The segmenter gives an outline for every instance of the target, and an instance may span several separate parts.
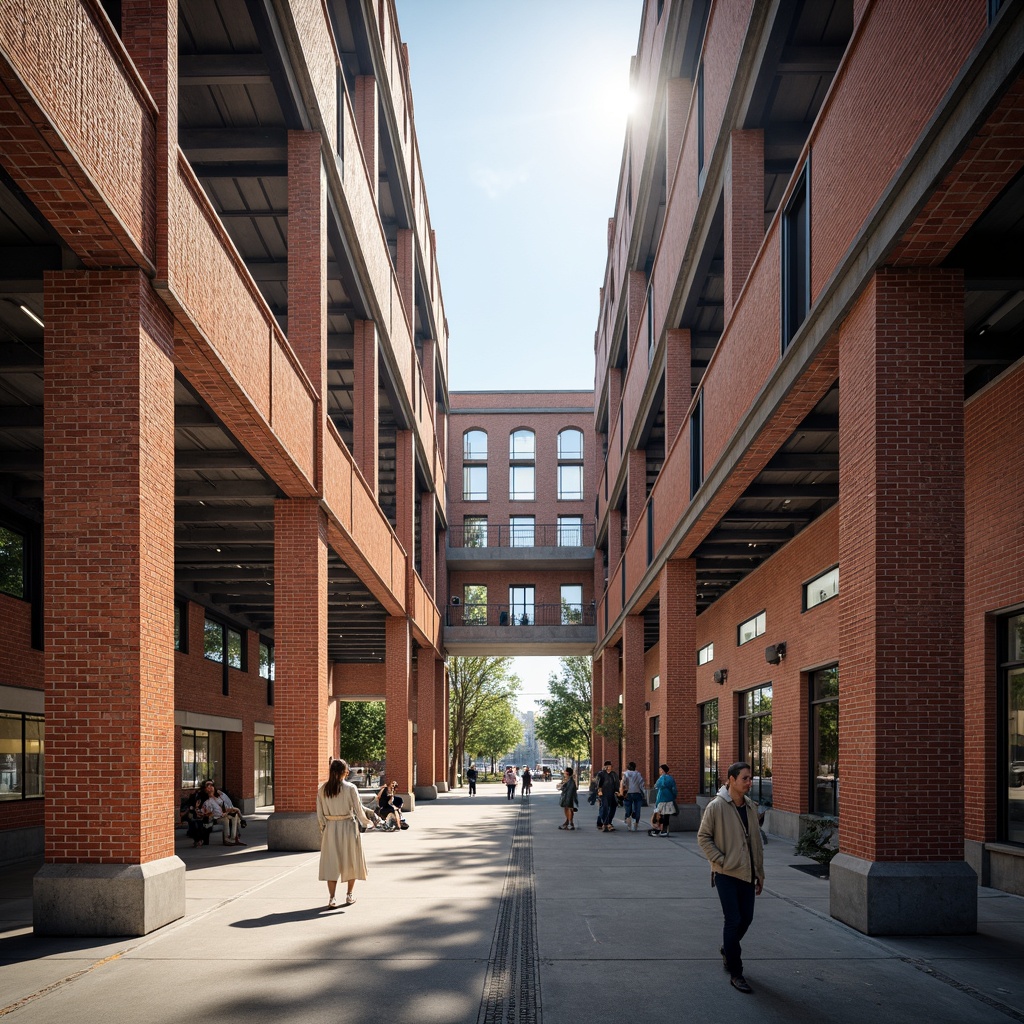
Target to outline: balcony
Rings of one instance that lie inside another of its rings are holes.
[[[541,655],[569,656],[590,654],[596,639],[596,608],[592,605],[536,605],[516,606],[493,604],[460,604],[447,607],[444,644],[449,654],[460,655],[472,654],[494,656]]]
[[[594,524],[567,524],[561,523],[524,526],[480,524],[450,527],[447,534],[446,559],[449,570],[502,569],[585,569],[594,563]]]

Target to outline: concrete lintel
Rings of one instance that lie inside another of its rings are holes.
[[[143,864],[59,863],[44,864],[33,878],[33,928],[36,935],[59,936],[141,936],[184,916],[186,909],[185,886],[185,865],[176,855]]]
[[[840,853],[830,863],[830,915],[867,935],[937,935],[974,934],[977,930],[977,874],[966,861],[946,862],[874,862]]]
[[[321,849],[321,837],[316,812],[275,812],[269,816],[267,823],[268,850],[303,851],[315,851]]]

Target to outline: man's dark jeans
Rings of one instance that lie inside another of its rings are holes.
[[[724,914],[723,947],[727,967],[731,976],[736,977],[743,974],[740,942],[752,922],[755,903],[755,884],[717,872],[715,876],[717,890]]]
[[[600,812],[599,819],[605,827],[611,825],[614,818],[617,806],[616,798],[614,795],[608,796],[601,795],[600,800]]]

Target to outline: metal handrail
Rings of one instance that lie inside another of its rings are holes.
[[[544,547],[593,547],[595,543],[595,526],[591,523],[578,525],[552,524],[513,525],[484,524],[454,525],[449,527],[447,541],[449,548]]]
[[[533,605],[520,605],[477,603],[461,603],[447,607],[446,623],[449,627],[502,626],[521,628],[536,626],[569,626],[576,625],[593,626],[596,622],[596,609],[594,605],[547,604]]]

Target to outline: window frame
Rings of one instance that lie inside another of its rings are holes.
[[[0,551],[6,551],[6,542],[1,534],[5,533],[20,541],[20,550],[9,559],[13,568],[12,575],[16,575],[21,582],[17,592],[0,585],[0,594],[22,601],[30,600],[29,565],[29,556],[30,538],[24,530],[18,529],[6,522],[0,522]],[[4,577],[5,573],[0,573],[0,582]],[[4,559],[5,563],[8,557],[5,553]]]
[[[536,546],[536,516],[532,514],[526,515],[510,515],[509,520],[509,547],[531,548]],[[520,542],[519,538],[528,538],[528,542]]]
[[[583,547],[583,515],[558,515],[556,526],[556,538],[558,547]],[[563,543],[567,532],[578,540],[578,543]],[[572,523],[564,522],[568,520],[576,520]]]
[[[701,769],[699,794],[714,797],[720,788],[720,741],[719,718],[719,699],[715,697],[698,705],[699,720]],[[714,715],[710,718],[709,711],[713,707]],[[714,735],[712,740],[712,730]]]
[[[697,655],[697,663],[699,667],[710,663],[714,660],[714,643],[710,642],[698,650]]]
[[[811,266],[811,222],[810,155],[802,167],[794,176],[794,185],[783,209],[781,220],[781,351],[785,353],[799,329],[805,321],[810,310]]]
[[[19,749],[4,755],[4,765],[0,770],[0,781],[6,775],[14,774],[20,783],[17,791],[9,788],[0,799],[0,807],[17,802],[45,799],[45,715],[30,712],[11,711],[0,709],[0,719],[18,723],[18,739]],[[37,780],[35,792],[26,792],[30,778]],[[29,737],[29,723],[38,728],[37,736]],[[30,743],[38,743],[38,749],[32,754],[27,749]],[[30,758],[34,765],[34,770],[30,770]]]
[[[481,464],[469,463],[463,465],[463,501],[467,502],[488,501],[488,467],[485,463]],[[479,488],[479,481],[474,481],[474,477],[482,476],[483,485],[482,492]]]
[[[560,462],[557,467],[557,499],[561,501],[582,501],[584,497],[584,467],[582,463],[572,463]],[[570,471],[578,473],[578,487],[570,488],[563,483],[563,472],[568,474]]]
[[[514,463],[527,462],[532,463],[536,461],[536,433],[533,429],[522,427],[510,432],[509,437],[509,462]],[[518,452],[517,447],[517,439],[524,439],[528,437],[531,442],[531,449],[529,454]]]
[[[740,623],[737,627],[737,646],[742,646],[755,640],[759,637],[764,635],[766,631],[766,608],[762,610]],[[743,640],[743,629],[752,623],[754,624],[754,630],[752,634]]]
[[[489,439],[487,431],[480,428],[469,428],[463,432],[463,463],[486,463],[488,458]],[[479,434],[483,439],[483,447],[482,452],[473,449],[471,437]]]
[[[534,463],[518,463],[509,464],[509,501],[536,501],[536,467]],[[530,478],[530,486],[528,496],[525,490],[521,493],[518,489],[516,481],[518,476],[525,475],[528,471]]]
[[[756,782],[749,794],[756,803],[772,807],[773,799],[772,789],[769,785],[766,797],[764,784],[766,779],[772,779],[773,693],[773,683],[765,682],[740,693],[738,718],[739,760],[749,763]],[[752,702],[755,694],[762,694],[765,690],[769,691],[767,699],[769,703],[767,711],[752,708]],[[754,756],[750,729],[753,722],[759,723],[758,730],[760,758]],[[764,774],[764,754],[765,750],[763,724],[767,718],[769,740],[767,747],[768,754],[767,775]]]
[[[488,515],[464,515],[463,520],[463,547],[484,548],[488,547]],[[479,539],[483,543],[476,543]],[[470,543],[472,537],[474,542]]]
[[[809,707],[808,766],[808,803],[809,813],[829,817],[839,817],[840,748],[839,743],[839,706],[840,694],[839,667],[837,663],[809,672],[807,676]],[[820,710],[834,704],[836,736],[836,754],[832,785],[832,810],[820,810],[819,803],[818,767],[820,762]],[[835,694],[816,695],[816,688],[822,674],[835,672]]]
[[[837,597],[840,591],[839,563],[837,563],[803,584],[802,589],[802,611],[806,612]],[[835,577],[834,585],[830,594],[821,584],[834,573]],[[817,594],[813,593],[817,589]]]
[[[562,625],[580,625],[583,621],[583,584],[562,584],[559,591],[560,619]],[[578,601],[566,600],[566,590],[578,591]]]

